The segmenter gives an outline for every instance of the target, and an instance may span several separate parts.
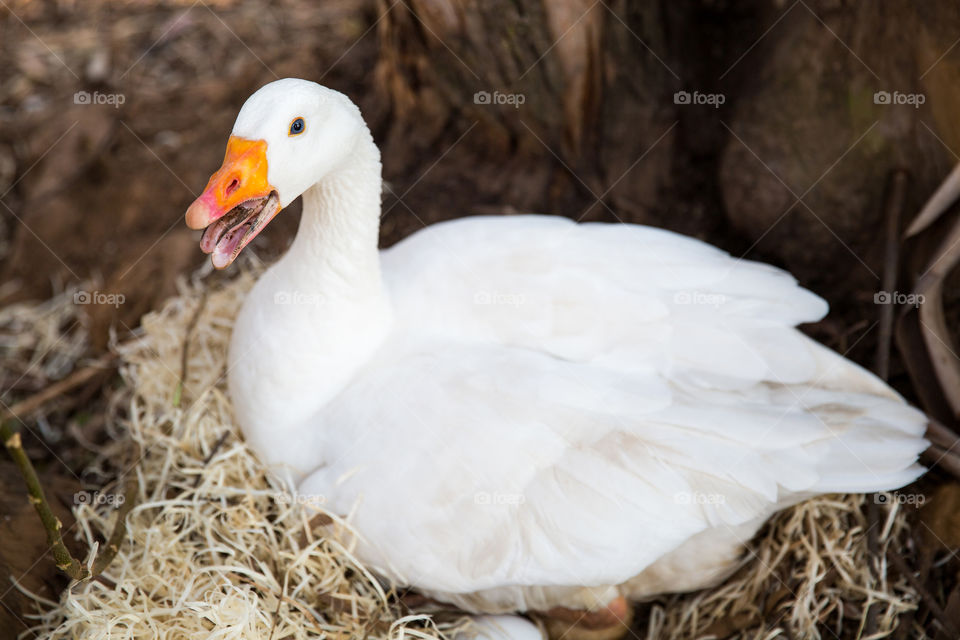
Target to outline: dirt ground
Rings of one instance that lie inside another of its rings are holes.
[[[362,107],[378,140],[387,135],[390,115],[375,88],[378,6],[373,0],[328,0],[318,3],[255,0],[159,1],[4,0],[0,2],[0,305],[43,300],[81,281],[103,304],[84,304],[78,316],[53,329],[58,338],[41,344],[19,344],[14,325],[6,325],[0,335],[9,356],[0,368],[0,398],[7,406],[40,391],[70,372],[57,367],[57,357],[74,336],[88,331],[91,346],[70,360],[84,363],[105,355],[109,340],[121,340],[135,332],[140,317],[175,293],[177,278],[193,275],[209,261],[198,249],[199,234],[183,225],[183,213],[219,164],[238,108],[253,90],[277,77],[305,76],[347,93]],[[509,203],[494,201],[472,181],[478,160],[467,149],[448,151],[442,145],[396,163],[384,155],[385,181],[413,207],[386,200],[381,243],[389,245],[424,225],[458,211],[509,212]],[[49,426],[49,432],[27,440],[27,449],[62,508],[78,488],[104,479],[86,468],[97,442],[111,436],[103,415],[103,390],[118,382],[112,373],[89,380],[67,401],[48,410]],[[832,300],[848,310],[810,329],[817,338],[870,366],[876,349],[876,337],[858,338],[870,323],[842,300]],[[50,597],[63,583],[39,542],[27,550],[0,549],[0,568]],[[928,585],[957,621],[955,546],[943,548],[918,534]],[[0,465],[7,500],[0,500],[1,534],[37,541],[43,536],[11,469]],[[300,204],[287,209],[251,246],[265,260],[281,253],[295,233]],[[917,527],[937,532],[935,538],[956,541],[955,498],[944,498],[944,508],[928,513]],[[721,224],[711,232],[728,249],[746,249],[752,243]],[[914,394],[902,362],[894,358],[892,384],[912,398]],[[676,195],[679,201],[703,200],[700,193]],[[696,140],[698,131],[686,122],[685,136]],[[9,592],[0,597],[6,607],[16,607]],[[572,198],[567,209],[576,211],[583,199]],[[943,483],[936,475],[926,482],[932,487]]]

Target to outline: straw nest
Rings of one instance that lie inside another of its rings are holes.
[[[128,516],[125,542],[101,579],[70,585],[58,602],[38,601],[35,632],[48,638],[170,639],[255,639],[439,637],[461,624],[459,616],[409,610],[398,597],[353,558],[350,527],[335,517],[334,527],[311,527],[308,514],[259,463],[235,429],[225,385],[225,360],[232,323],[241,301],[262,268],[250,260],[230,282],[184,284],[161,311],[144,316],[139,338],[118,347],[126,386],[113,392],[111,405],[126,434],[102,454],[116,468],[116,493],[135,478],[139,483],[138,499]],[[909,552],[905,509],[890,502],[878,506],[870,521],[865,496],[827,496],[806,502],[777,516],[750,545],[742,568],[722,586],[693,594],[673,596],[642,606],[634,628],[637,638],[686,638],[739,636],[752,638],[867,637],[886,636],[915,605],[918,596],[901,577],[888,578],[885,551]],[[114,504],[78,505],[76,535],[93,553],[109,533],[118,514]]]

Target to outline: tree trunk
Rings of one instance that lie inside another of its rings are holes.
[[[380,30],[381,53],[376,77],[390,107],[385,156],[403,165],[418,161],[426,148],[447,148],[462,135],[456,154],[469,154],[476,166],[475,183],[478,200],[491,202],[493,208],[556,212],[588,220],[648,220],[659,204],[659,194],[671,184],[670,160],[677,133],[672,94],[677,87],[677,62],[666,39],[666,24],[675,18],[657,4],[596,3],[585,0],[542,2],[511,0],[412,2],[392,6],[382,0]],[[453,217],[467,212],[449,211],[429,217]]]
[[[587,0],[417,0],[393,5],[380,0],[378,87],[390,111],[381,119],[388,177],[419,185],[401,199],[387,195],[387,241],[402,237],[412,226],[474,212],[540,211],[587,220],[617,220],[655,224],[707,239],[733,252],[779,263],[833,302],[872,300],[882,268],[881,199],[889,171],[904,167],[913,175],[906,216],[908,220],[960,155],[960,47],[950,48],[960,30],[960,9],[946,0],[919,3],[907,0],[863,4],[826,0],[797,3],[763,2],[593,3]],[[923,95],[921,105],[874,102],[875,92]],[[448,172],[442,166],[459,161],[472,167],[468,177]],[[449,151],[441,162],[424,152],[432,147]],[[674,100],[678,90],[694,98]]]

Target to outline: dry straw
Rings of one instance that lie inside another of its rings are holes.
[[[58,602],[38,601],[35,633],[54,639],[257,639],[436,637],[450,631],[458,617],[436,617],[410,611],[353,557],[349,527],[338,519],[333,527],[311,527],[305,510],[289,500],[282,486],[266,472],[236,431],[225,386],[225,362],[232,321],[261,267],[251,262],[231,281],[215,285],[187,284],[161,311],[144,316],[142,337],[118,348],[125,384],[111,399],[126,433],[102,454],[117,466],[117,494],[132,473],[140,480],[140,498],[128,517],[126,540],[102,579],[71,585]],[[664,639],[738,635],[751,638],[862,637],[871,624],[878,638],[888,634],[918,599],[902,578],[888,580],[885,561],[870,567],[867,531],[873,527],[880,559],[887,548],[900,552],[908,539],[904,509],[895,505],[881,505],[877,523],[867,522],[864,496],[820,497],[780,514],[751,545],[742,570],[720,587],[693,594],[669,597],[644,607],[634,630],[640,637]],[[116,510],[109,504],[76,506],[76,535],[94,552],[98,542],[111,531]],[[120,466],[139,447],[135,462]],[[873,605],[875,621],[868,623],[868,605]],[[181,389],[181,370],[187,373]]]

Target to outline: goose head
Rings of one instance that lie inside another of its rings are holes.
[[[230,265],[244,247],[252,241],[280,211],[307,190],[341,167],[351,155],[358,137],[366,128],[358,108],[344,95],[310,81],[288,78],[269,83],[250,96],[241,109],[229,138],[222,166],[210,178],[203,192],[189,207],[186,213],[186,224],[193,229],[202,229],[201,250],[210,254],[215,268],[222,269]]]

